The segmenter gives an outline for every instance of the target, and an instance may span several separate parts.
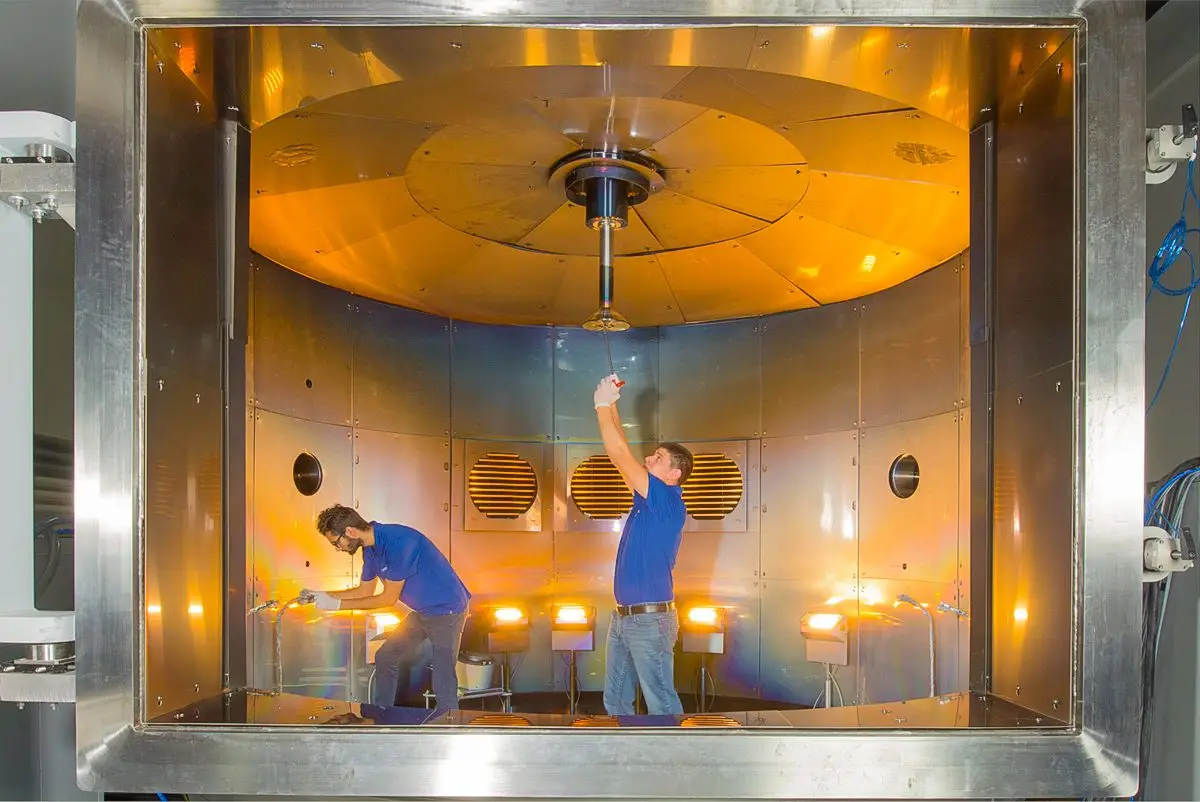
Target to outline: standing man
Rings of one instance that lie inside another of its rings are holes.
[[[682,714],[682,705],[674,686],[674,646],[680,630],[674,598],[673,573],[686,515],[681,486],[692,470],[692,453],[677,443],[663,443],[641,463],[633,455],[624,435],[616,407],[621,385],[615,373],[602,379],[594,392],[594,404],[606,453],[634,495],[633,506],[623,529],[616,558],[614,588],[617,607],[611,617],[606,647],[605,707],[610,716],[634,714],[635,683],[640,684],[650,715]]]
[[[433,691],[438,709],[458,709],[457,660],[471,595],[442,552],[424,534],[408,526],[365,521],[355,510],[337,504],[319,513],[316,529],[338,550],[352,555],[363,549],[363,568],[359,586],[335,592],[312,591],[317,607],[323,610],[371,610],[393,606],[399,601],[413,611],[396,627],[376,653],[376,674],[372,703],[386,708],[394,705],[401,670],[411,668],[427,638],[433,648]],[[377,580],[382,580],[383,590],[377,594]]]

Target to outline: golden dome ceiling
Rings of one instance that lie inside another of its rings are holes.
[[[537,30],[513,28],[256,29],[252,102],[251,247],[266,257],[314,279],[358,294],[426,311],[481,322],[579,324],[597,308],[598,238],[585,224],[583,207],[568,202],[554,164],[581,148],[633,151],[657,166],[661,187],[629,212],[629,226],[615,235],[616,309],[636,325],[664,325],[768,313],[846,300],[891,287],[948,259],[968,246],[968,32],[954,29],[730,28],[682,30]]]

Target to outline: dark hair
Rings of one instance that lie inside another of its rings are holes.
[[[670,442],[660,444],[660,447],[670,454],[672,466],[680,471],[680,477],[678,482],[681,486],[689,478],[693,468],[693,455],[687,448],[677,443]]]
[[[340,505],[335,505],[324,510],[318,515],[316,527],[321,534],[333,534],[339,536],[345,535],[346,528],[365,529],[369,528],[369,524],[362,518],[356,510]]]

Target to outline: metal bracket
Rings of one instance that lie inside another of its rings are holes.
[[[21,111],[17,112],[0,112],[0,200],[38,222],[51,218],[62,219],[75,228],[75,187],[74,178],[75,124],[60,117],[40,112]]]
[[[75,186],[75,164],[54,162],[48,163],[31,162],[19,163],[0,163],[0,198],[6,203],[39,223],[51,218],[63,219],[74,228]]]
[[[1143,582],[1147,583],[1160,581],[1173,573],[1190,570],[1194,565],[1197,555],[1194,546],[1190,544],[1190,538],[1173,538],[1161,527],[1145,526],[1143,536]]]
[[[1179,163],[1195,159],[1197,152],[1198,137],[1196,112],[1193,104],[1185,104],[1182,110],[1182,125],[1164,125],[1154,129],[1146,128],[1146,163],[1145,168],[1146,184],[1153,185],[1164,183],[1172,177]]]

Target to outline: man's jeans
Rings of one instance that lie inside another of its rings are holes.
[[[619,616],[614,610],[611,616],[606,648],[606,670],[604,702],[608,715],[634,715],[635,683],[640,684],[649,715],[670,715],[683,713],[681,701],[674,687],[674,646],[679,633],[678,613],[674,611]]]
[[[458,686],[456,668],[462,635],[468,613],[441,615],[423,615],[413,611],[392,631],[375,655],[376,674],[371,703],[387,707],[395,705],[399,679],[402,672],[406,678],[415,661],[421,659],[424,644],[427,638],[432,647],[432,683],[438,709],[458,709]]]

